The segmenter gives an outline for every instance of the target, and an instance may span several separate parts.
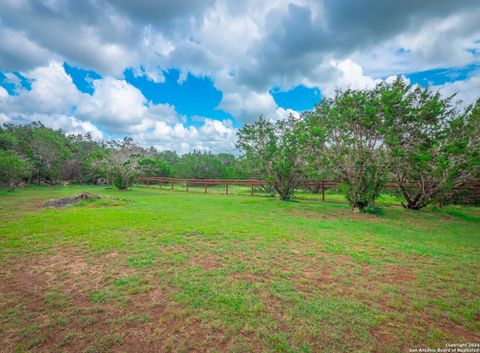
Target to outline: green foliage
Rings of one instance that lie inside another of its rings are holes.
[[[185,154],[174,163],[173,168],[173,176],[180,178],[208,179],[225,178],[225,168],[220,159],[216,156],[210,153],[206,153],[197,151]]]
[[[179,157],[175,151],[165,150],[166,151],[159,152],[157,155],[158,158],[166,161],[170,166],[174,164],[179,158]]]
[[[247,174],[243,172],[239,160],[233,155],[226,153],[221,153],[217,155],[208,152],[193,151],[195,152],[185,154],[180,157],[176,157],[171,167],[172,172],[170,173],[175,177],[180,178],[203,179],[233,179],[246,178]],[[163,152],[158,155],[160,156],[169,158]]]
[[[478,178],[480,161],[479,120],[480,102],[466,109],[464,113],[459,113],[456,105],[452,103],[453,96],[444,98],[440,94],[418,86],[413,87],[401,78],[391,83],[382,83],[369,90],[353,90],[339,91],[333,99],[323,100],[314,111],[306,114],[305,121],[310,142],[307,148],[308,175],[321,175],[327,165],[335,176],[343,181],[343,190],[352,207],[361,209],[365,207],[373,206],[383,187],[387,177],[396,179],[399,189],[405,200],[404,206],[411,209],[419,209],[440,198],[444,198],[452,188],[466,181]]]
[[[382,138],[381,132],[385,123],[380,113],[378,90],[361,91],[347,90],[337,92],[335,98],[323,100],[317,107],[315,111],[310,113],[307,118],[308,129],[318,142],[308,150],[318,159],[318,155],[323,156],[320,160],[332,170],[335,176],[343,182],[343,190],[353,208],[363,209],[364,207],[373,206],[384,184],[386,178],[387,162],[385,151],[381,148]]]
[[[379,216],[383,216],[385,214],[383,208],[376,206],[366,206],[368,207],[364,207],[362,210],[363,213],[371,214]]]
[[[24,177],[28,174],[29,164],[24,160],[19,157],[15,152],[6,150],[0,149],[0,181],[7,183],[10,190],[13,190],[20,179]]]
[[[0,149],[11,150],[15,150],[18,145],[18,141],[16,137],[11,131],[7,131],[3,129],[0,126]]]
[[[260,117],[260,119],[253,123],[244,125],[237,133],[237,148],[244,152],[245,159],[244,157],[245,166],[259,179],[267,179],[272,177],[271,165],[271,161],[276,151],[276,146],[277,138],[275,135],[275,127],[273,123]]]
[[[67,141],[64,134],[60,131],[56,131],[47,128],[31,129],[29,144],[30,148],[28,156],[32,162],[37,171],[37,180],[43,179],[51,183],[55,183],[59,180],[64,164],[70,157],[70,152],[67,146]]]
[[[169,177],[171,174],[171,168],[170,164],[166,161],[157,157],[147,157],[139,161],[139,167],[141,168],[142,176],[160,176]]]
[[[455,127],[459,128],[460,134],[466,135],[464,140],[466,145],[464,149],[464,164],[463,166],[472,180],[480,180],[480,98],[475,103],[467,108],[462,121],[461,119]]]
[[[76,181],[82,183],[94,183],[102,173],[102,171],[96,168],[93,162],[95,160],[106,153],[104,145],[94,140],[91,135],[87,133],[86,135],[81,135],[81,134],[69,136],[69,144],[71,152],[71,158],[67,163],[63,169],[62,178],[66,180]]]
[[[469,140],[465,116],[458,113],[456,107],[452,102],[453,96],[444,98],[438,93],[419,86],[413,87],[400,78],[391,84],[383,84],[379,87],[382,111],[386,121],[384,135],[390,161],[390,171],[395,176],[405,200],[404,206],[411,209],[421,209],[436,199],[444,197],[447,191],[457,184],[465,180],[467,170],[466,161]],[[475,150],[472,146],[471,151]]]
[[[10,145],[10,149],[16,151],[20,155],[29,160],[32,166],[32,178],[38,182],[43,181],[53,184],[58,181],[66,162],[71,158],[71,154],[68,143],[68,139],[61,130],[55,130],[47,128],[40,123],[32,123],[27,125],[19,126],[8,124],[4,126],[4,134],[9,135],[8,140]],[[5,138],[3,142],[5,146]]]
[[[31,165],[31,174],[24,177],[29,181],[44,182],[53,184],[60,179],[83,183],[107,183],[122,189],[129,188],[138,176],[171,176],[183,178],[247,178],[248,174],[243,171],[243,165],[233,154],[221,153],[217,155],[210,153],[193,152],[180,157],[173,151],[158,152],[153,148],[145,148],[138,146],[129,137],[119,141],[100,142],[96,141],[88,134],[66,135],[60,130],[54,130],[47,128],[40,123],[32,123],[25,125],[18,125],[6,124],[0,130],[0,149],[8,150],[17,154],[20,159]]]
[[[237,147],[244,152],[246,161],[250,164],[250,168],[257,170],[260,176],[271,183],[279,195],[281,200],[289,200],[293,197],[295,190],[298,186],[303,176],[303,161],[302,156],[304,143],[303,142],[302,125],[301,121],[290,115],[287,119],[274,122],[265,120],[261,117],[258,121],[246,125],[238,131],[237,136],[238,138]]]
[[[96,167],[104,173],[108,183],[114,186],[120,190],[126,190],[135,182],[140,173],[139,160],[141,156],[142,149],[134,144],[131,138],[125,138],[120,141],[109,141],[109,148],[104,155],[102,154],[100,159],[95,162]]]

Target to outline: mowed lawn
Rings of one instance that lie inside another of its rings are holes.
[[[0,351],[7,352],[404,352],[411,348],[444,347],[446,343],[480,342],[480,209],[450,206],[440,210],[409,211],[387,206],[385,216],[353,214],[347,205],[303,201],[286,203],[266,198],[179,192],[137,187],[131,191],[122,192],[100,187],[73,186],[28,188],[12,192],[0,191]],[[86,202],[61,210],[40,208],[45,201],[77,194],[88,190],[101,196],[121,199]]]

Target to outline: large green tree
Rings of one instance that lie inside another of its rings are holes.
[[[114,140],[107,143],[109,148],[102,153],[98,153],[98,158],[93,163],[94,167],[103,174],[106,179],[107,183],[116,187],[120,190],[125,190],[132,186],[136,179],[141,173],[139,162],[141,160],[144,150],[136,145],[131,138],[124,138],[123,140],[119,141]]]
[[[416,210],[424,207],[436,199],[444,197],[447,191],[462,181],[465,170],[465,159],[468,144],[466,132],[464,128],[465,115],[460,113],[453,102],[454,96],[444,97],[437,92],[418,86],[413,87],[404,80],[400,78],[391,84],[382,84],[380,88],[382,113],[385,118],[384,143],[388,147],[390,162],[390,170],[395,177],[401,192],[405,200],[404,207]]]
[[[54,130],[43,125],[38,122],[25,125],[19,125],[5,124],[6,133],[14,136],[16,141],[15,151],[30,161],[33,167],[32,177],[39,183],[42,181],[52,184],[56,183],[59,179],[66,163],[71,157],[68,138],[62,130]]]
[[[86,135],[79,134],[68,136],[69,142],[69,146],[71,153],[71,157],[62,169],[62,178],[65,180],[69,180],[84,183],[91,183],[95,182],[99,175],[99,171],[95,167],[92,162],[98,155],[104,153],[105,145],[102,143],[95,141],[89,133],[85,134]]]
[[[307,120],[309,132],[318,140],[317,145],[310,149],[309,153],[315,155],[309,159],[317,158],[331,169],[335,177],[341,180],[346,197],[353,208],[361,210],[368,206],[373,206],[385,182],[387,166],[386,152],[382,145],[384,121],[379,110],[379,94],[377,89],[371,90],[348,90],[338,91],[333,99],[324,99],[308,116]]]
[[[464,121],[461,121],[460,130],[465,133],[466,148],[465,149],[465,168],[468,174],[468,179],[477,181],[480,180],[480,97],[476,102],[467,108],[464,117]]]
[[[286,119],[274,122],[266,120],[262,118],[251,124],[247,124],[238,131],[237,136],[237,146],[244,154],[245,158],[249,163],[251,168],[257,170],[259,174],[266,180],[270,182],[279,195],[281,200],[290,200],[303,177],[303,150],[304,143],[303,136],[302,121],[291,115]]]

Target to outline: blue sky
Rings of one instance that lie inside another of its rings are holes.
[[[189,117],[197,116],[210,117],[217,120],[234,119],[232,115],[217,108],[222,98],[222,92],[215,88],[212,79],[206,76],[200,77],[195,76],[189,73],[184,82],[179,82],[180,70],[172,68],[163,72],[166,81],[159,83],[153,82],[144,76],[136,77],[131,69],[125,71],[125,77],[126,81],[141,90],[146,98],[155,103],[167,103],[175,106],[178,113],[183,114]]]
[[[235,136],[238,128],[257,119],[260,115],[275,120],[313,108],[322,98],[332,96],[336,89],[372,87],[379,82],[401,74],[412,83],[430,87],[446,95],[457,93],[464,106],[475,101],[480,93],[480,2],[473,0],[452,1],[393,2],[387,5],[381,0],[372,0],[361,5],[355,0],[334,1],[330,0],[266,0],[262,2],[245,0],[240,8],[233,0],[187,0],[179,2],[138,0],[82,2],[26,0],[22,3],[0,0],[0,121],[21,124],[36,121],[73,133],[91,132],[99,140],[131,135],[139,144],[186,153],[194,149],[235,152]]]
[[[467,79],[474,74],[480,69],[480,63],[477,62],[461,67],[439,68],[417,72],[410,73],[405,75],[410,81],[413,84],[418,84],[424,87],[433,86],[437,86],[452,82],[458,81],[462,81]]]
[[[218,120],[230,119],[240,126],[233,115],[218,108],[223,95],[221,91],[215,88],[212,78],[205,76],[199,77],[189,73],[184,81],[179,81],[180,70],[173,68],[163,71],[164,82],[155,82],[144,76],[136,76],[133,70],[129,68],[124,71],[124,79],[130,84],[139,89],[148,100],[154,103],[167,103],[175,106],[177,112],[190,118],[195,116],[208,117]],[[438,86],[446,83],[465,80],[480,69],[480,63],[474,63],[461,67],[439,68],[409,73],[397,73],[409,79],[412,84],[419,84],[423,86]],[[315,105],[321,101],[322,95],[320,89],[316,87],[307,87],[303,85],[299,85],[287,90],[283,90],[278,87],[271,88],[270,93],[278,106],[285,109],[290,109],[300,112],[313,109]],[[93,81],[102,78],[101,74],[94,71],[72,66],[65,62],[63,66],[66,72],[72,79],[79,92],[90,94],[94,93]],[[17,90],[14,84],[0,70],[0,85],[6,89],[11,95],[17,95]],[[32,82],[15,70],[13,74],[21,81],[22,88],[29,90]],[[190,124],[197,124],[194,119]]]

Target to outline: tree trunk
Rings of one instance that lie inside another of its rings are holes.
[[[11,177],[9,180],[8,187],[8,191],[13,191],[15,188],[15,182]]]

